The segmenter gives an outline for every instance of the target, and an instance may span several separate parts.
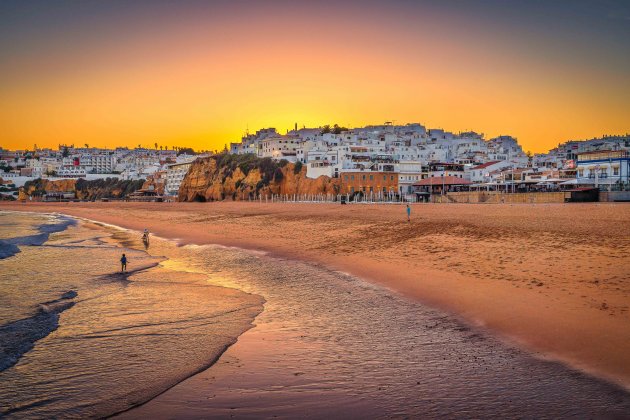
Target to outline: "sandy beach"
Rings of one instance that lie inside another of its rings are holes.
[[[307,261],[352,274],[395,290],[406,296],[445,310],[472,324],[481,326],[543,357],[560,361],[630,389],[630,272],[630,204],[520,205],[413,205],[411,222],[407,223],[404,207],[396,205],[263,204],[226,202],[222,203],[1,203],[0,209],[42,212],[58,212],[139,230],[147,228],[157,235],[187,244],[218,244],[270,252],[275,255]]]

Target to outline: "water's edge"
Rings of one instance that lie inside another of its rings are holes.
[[[42,326],[29,342],[24,342],[8,353],[9,357],[5,363],[0,364],[0,372],[15,366],[23,356],[33,349],[38,341],[46,337],[63,325],[60,321],[60,313],[70,309],[75,305],[78,294],[75,290],[69,290],[61,295],[56,299],[38,304],[37,310],[32,316],[10,322],[4,325],[0,325],[0,330],[10,335],[21,326],[35,324]],[[10,258],[21,252],[18,246],[41,246],[45,244],[53,233],[62,232],[72,226],[84,223],[88,223],[104,231],[109,228],[127,232],[135,232],[134,230],[86,218],[79,217],[58,212],[41,212],[0,210],[0,213],[30,214],[40,216],[52,216],[59,219],[59,223],[37,226],[39,233],[2,240],[0,242],[9,252],[0,254],[0,259]],[[143,405],[188,379],[208,369],[215,364],[228,349],[237,342],[240,336],[256,326],[255,320],[264,310],[265,299],[260,295],[252,295],[261,298],[261,308],[253,318],[249,321],[249,325],[216,351],[211,359],[187,375],[177,379],[159,392],[146,399],[130,405],[123,409],[105,414],[103,418],[110,418]],[[139,272],[150,271],[159,267],[161,262],[168,261],[169,257],[160,256],[164,259],[157,263],[151,264],[134,269],[122,274],[124,278],[131,277]],[[107,276],[120,277],[121,273],[116,272]],[[176,243],[169,238],[159,238],[165,241]],[[117,241],[116,247],[124,249],[121,243]],[[234,289],[244,294],[251,294],[242,290]],[[145,250],[148,256],[156,257]],[[227,289],[227,287],[213,285],[212,287],[221,287]],[[5,415],[11,415],[9,410]]]
[[[572,364],[553,354],[543,354],[532,351],[517,340],[493,330],[477,325],[455,313],[444,311],[451,317],[460,323],[497,339],[509,347],[514,348],[536,358],[561,365],[585,377],[611,385],[626,393],[630,388],[590,370],[586,367]],[[225,346],[219,354],[206,366],[202,367],[185,378],[169,387],[151,398],[112,414],[107,417],[113,417],[148,403],[155,398],[183,382],[187,379],[200,373],[213,366],[230,347],[237,343],[240,337],[255,326],[255,319],[263,313],[261,311],[253,320],[250,327],[244,331],[229,344]],[[443,308],[435,308],[395,290],[369,281],[350,273],[351,276],[373,286],[394,294],[408,301],[419,303],[426,307],[443,311]],[[58,213],[27,212],[35,214],[42,214],[63,215],[77,220],[127,231],[135,230],[92,219]],[[338,272],[319,263],[300,259],[292,259],[298,262],[330,271]],[[260,254],[260,250],[256,250],[235,246],[228,247],[244,252]],[[180,246],[187,245],[172,238],[160,238]],[[265,252],[268,257],[275,258],[274,252]],[[221,246],[221,244],[206,244]],[[288,259],[283,255],[281,259]],[[247,292],[240,290],[243,294]]]

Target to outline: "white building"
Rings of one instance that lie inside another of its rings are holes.
[[[468,172],[468,178],[474,183],[481,183],[490,182],[492,179],[491,174],[495,171],[499,171],[505,168],[512,167],[516,166],[512,162],[508,161],[491,161],[483,164],[464,169]]]
[[[603,151],[584,152],[577,155],[577,184],[591,184],[597,186],[613,185],[622,186],[620,185],[628,186],[630,183],[630,152],[626,150],[607,150]]]
[[[173,164],[167,166],[166,175],[165,191],[165,195],[177,195],[181,184],[183,180],[188,172],[191,166],[193,161],[184,162]]]
[[[87,174],[85,168],[78,166],[62,166],[57,172],[57,176],[63,178],[85,178]]]
[[[258,154],[259,157],[270,157],[274,159],[285,159],[291,162],[296,162],[297,158],[297,149],[301,141],[299,138],[290,136],[272,137],[264,139],[260,143],[260,148]]]
[[[417,161],[401,161],[394,167],[396,167],[395,171],[399,174],[398,184],[400,194],[409,194],[414,193],[413,184],[419,181],[427,176],[427,174],[422,172],[423,167],[421,163]]]
[[[99,174],[104,174],[111,173],[115,170],[117,162],[116,158],[113,154],[109,153],[92,153],[88,154],[84,154],[80,156],[79,164],[85,168],[87,172]]]

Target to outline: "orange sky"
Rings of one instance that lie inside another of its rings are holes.
[[[88,10],[66,23],[62,14],[52,28],[32,22],[48,21],[48,15],[13,17],[9,39],[0,44],[5,60],[0,63],[0,146],[7,148],[55,147],[60,143],[108,147],[144,145],[190,146],[199,149],[215,149],[239,139],[244,131],[273,126],[283,131],[297,123],[308,127],[334,123],[356,126],[394,120],[398,123],[419,122],[430,128],[482,131],[488,137],[503,134],[516,135],[526,151],[543,152],[563,141],[630,132],[630,81],[624,45],[581,43],[577,51],[566,50],[575,40],[563,33],[547,34],[544,27],[532,35],[525,26],[495,25],[445,10],[404,5],[397,9],[374,4],[368,7],[348,6],[332,18],[327,8],[256,8],[255,4],[221,5],[168,13],[164,8],[146,16],[141,9],[101,12]]]

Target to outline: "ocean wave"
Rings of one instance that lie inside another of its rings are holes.
[[[60,313],[72,307],[75,303],[73,299],[78,295],[76,291],[70,290],[61,295],[58,299],[48,302],[40,303],[37,311],[33,316],[15,321],[0,327],[0,372],[16,364],[23,355],[32,349],[37,341],[45,337],[57,329]]]
[[[8,258],[20,252],[20,246],[39,246],[45,243],[51,234],[66,230],[70,226],[76,224],[76,220],[72,218],[64,216],[51,216],[56,223],[43,223],[35,227],[39,232],[39,233],[31,235],[20,236],[11,238],[6,238],[0,241],[0,259]]]

